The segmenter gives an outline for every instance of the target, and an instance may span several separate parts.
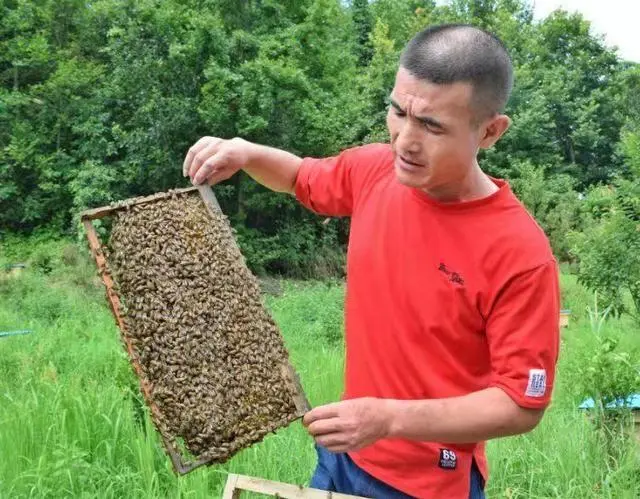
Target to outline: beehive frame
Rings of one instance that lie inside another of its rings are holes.
[[[233,474],[229,474],[223,494],[222,499],[241,499],[242,492],[244,491],[268,495],[283,499],[365,499],[365,497],[321,490],[313,488],[305,488],[300,486],[277,482],[244,475]]]
[[[139,382],[141,391],[145,401],[151,412],[152,420],[158,429],[159,409],[151,397],[151,388],[145,380],[142,368],[136,358],[133,346],[126,333],[126,328],[122,313],[121,300],[116,290],[114,281],[108,268],[106,255],[92,221],[114,215],[117,211],[127,209],[131,206],[157,202],[179,194],[191,193],[197,191],[208,215],[212,216],[222,213],[219,205],[212,190],[209,186],[199,186],[182,189],[177,189],[145,197],[135,198],[111,205],[85,211],[81,215],[81,220],[84,226],[90,249],[97,266],[99,274],[106,289],[106,296],[117,325],[120,331],[120,335]],[[311,408],[301,386],[298,376],[287,359],[283,364],[281,370],[283,380],[288,386],[293,396],[293,400],[296,410],[295,415],[297,420]],[[165,450],[169,456],[176,473],[183,475],[203,465],[211,464],[216,461],[211,458],[200,459],[185,462],[179,450],[171,439],[161,431],[159,431]]]

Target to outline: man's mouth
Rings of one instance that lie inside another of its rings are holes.
[[[424,165],[415,162],[409,159],[402,155],[398,154],[396,157],[396,165],[400,168],[404,170],[412,172],[424,168]]]

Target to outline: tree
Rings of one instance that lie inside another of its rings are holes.
[[[536,166],[527,160],[514,165],[510,179],[515,192],[531,214],[543,228],[550,241],[554,254],[560,259],[567,262],[571,257],[570,252],[571,248],[566,236],[568,232],[580,230],[582,226],[580,215],[579,195],[574,189],[576,182],[571,176],[559,174],[549,174],[549,168],[545,166]]]
[[[573,251],[579,259],[579,281],[602,297],[605,305],[609,305],[616,314],[628,313],[640,322],[640,177],[636,177],[632,180],[617,179],[612,187],[593,189],[587,197],[584,209],[591,212],[583,215],[589,229],[572,235]],[[625,299],[626,292],[631,299],[631,307]]]
[[[516,68],[516,85],[507,111],[514,123],[504,138],[480,159],[485,171],[514,180],[540,219],[559,255],[568,254],[562,233],[581,224],[575,221],[572,188],[585,192],[598,182],[609,183],[618,178],[632,182],[639,164],[640,80],[636,66],[618,61],[617,55],[589,32],[589,24],[579,16],[560,11],[539,22],[533,19],[530,3],[519,0],[457,0],[446,5],[430,0],[165,0],[59,0],[12,0],[0,4],[0,222],[2,230],[29,232],[46,226],[60,235],[74,229],[74,218],[83,208],[185,185],[179,169],[189,146],[204,134],[230,138],[237,135],[306,156],[326,156],[362,142],[388,141],[385,119],[400,52],[410,37],[427,26],[443,22],[472,22],[496,32],[510,49]],[[337,267],[336,248],[346,240],[347,222],[340,220],[325,226],[291,199],[268,192],[240,174],[214,189],[246,248],[249,263],[266,270],[301,272],[316,260]],[[618,209],[634,210],[628,201]]]
[[[369,64],[372,56],[372,49],[370,37],[372,26],[372,18],[368,0],[353,0],[352,7],[352,13],[357,39],[358,46],[357,51],[360,65],[365,66]]]
[[[373,48],[373,55],[371,63],[364,76],[364,94],[368,102],[368,106],[366,112],[368,120],[368,127],[369,133],[366,138],[366,142],[377,141],[383,142],[387,140],[386,117],[388,105],[387,101],[394,83],[399,54],[389,33],[389,27],[382,21],[378,19],[374,28],[371,39]]]

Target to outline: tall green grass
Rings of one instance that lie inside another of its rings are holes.
[[[175,477],[138,394],[136,382],[121,346],[115,324],[104,299],[103,290],[87,258],[72,247],[58,245],[48,253],[46,249],[34,252],[33,265],[18,278],[0,279],[0,330],[33,329],[32,335],[0,338],[0,498],[34,497],[167,498],[219,498],[229,471],[292,483],[307,484],[316,462],[313,443],[298,421],[242,452],[225,465],[196,470],[184,477]],[[616,460],[610,460],[591,424],[577,408],[580,398],[575,389],[576,364],[588,358],[591,343],[589,325],[584,309],[592,297],[569,276],[563,276],[563,306],[575,311],[571,327],[563,332],[562,354],[553,404],[540,426],[528,435],[494,441],[487,446],[492,473],[488,489],[489,497],[640,498],[640,463],[637,449],[631,440],[621,441]],[[343,287],[338,283],[311,283],[285,282],[282,295],[266,301],[281,329],[293,362],[312,405],[338,400],[342,389],[343,349],[341,338]],[[620,336],[628,349],[640,346],[640,331],[631,321],[611,319],[606,327]],[[15,256],[5,254],[0,256],[0,266]]]

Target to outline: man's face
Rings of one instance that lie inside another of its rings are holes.
[[[475,165],[476,156],[485,132],[483,126],[473,126],[474,118],[471,107],[472,87],[467,83],[456,83],[448,85],[439,85],[415,78],[405,69],[400,66],[391,96],[391,105],[388,112],[387,123],[395,159],[395,170],[398,180],[404,185],[429,191],[450,188],[462,181]]]

